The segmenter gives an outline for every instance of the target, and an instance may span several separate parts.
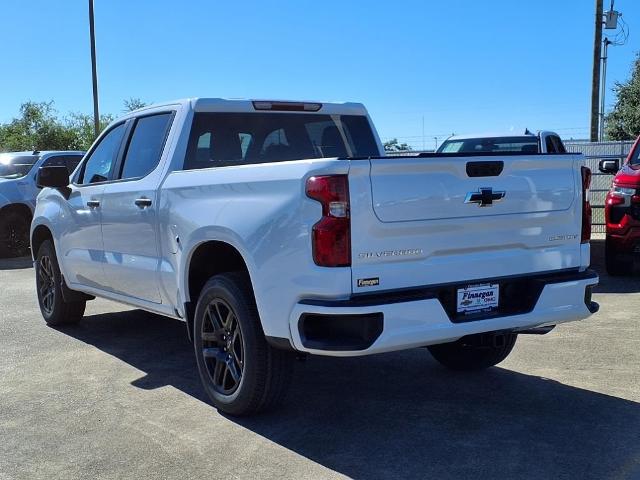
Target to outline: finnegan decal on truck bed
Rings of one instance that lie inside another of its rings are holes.
[[[358,287],[366,287],[375,286],[379,285],[379,277],[372,277],[374,278],[370,278],[358,279],[357,284]]]

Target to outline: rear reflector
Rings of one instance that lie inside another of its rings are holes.
[[[253,101],[252,103],[255,110],[285,111],[305,111],[314,112],[319,111],[322,107],[321,103],[290,102],[273,101]]]

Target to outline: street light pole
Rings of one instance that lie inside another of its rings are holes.
[[[92,74],[93,101],[94,117],[94,136],[96,139],[100,131],[99,109],[98,102],[98,83],[97,76],[96,55],[95,42],[94,19],[94,9],[93,0],[89,0],[89,18],[90,36],[91,52]]]

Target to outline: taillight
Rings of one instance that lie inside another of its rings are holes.
[[[582,185],[582,200],[583,204],[582,211],[582,227],[581,242],[585,243],[589,242],[591,237],[592,215],[592,210],[589,197],[589,190],[591,182],[591,170],[587,167],[583,166],[581,167]]]
[[[350,212],[348,184],[348,177],[344,175],[332,175],[328,176],[318,176],[310,177],[306,183],[306,195],[322,204],[322,218],[312,227],[312,248],[314,261],[318,266],[333,267],[351,266],[350,221]]]

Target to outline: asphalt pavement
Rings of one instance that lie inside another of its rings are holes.
[[[640,479],[640,277],[610,278],[602,273],[600,241],[594,244],[594,264],[602,276],[594,298],[602,305],[599,313],[588,320],[560,326],[546,336],[520,336],[512,355],[498,367],[474,374],[451,373],[437,364],[424,349],[349,359],[311,357],[297,365],[290,395],[281,408],[272,413],[240,420],[220,415],[207,401],[197,375],[194,356],[182,323],[102,300],[89,302],[85,319],[74,327],[48,328],[40,316],[35,295],[33,270],[29,259],[0,260],[0,479],[242,478],[315,479],[352,477],[358,479],[495,478],[576,479]]]

